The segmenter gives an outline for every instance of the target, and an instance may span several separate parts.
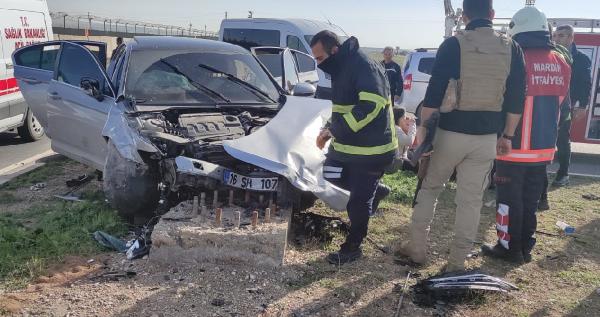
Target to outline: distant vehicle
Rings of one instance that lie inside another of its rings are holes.
[[[219,40],[241,46],[249,50],[254,47],[286,47],[307,54],[311,54],[310,42],[313,36],[320,31],[325,30],[329,30],[335,33],[340,37],[340,41],[345,41],[348,37],[346,33],[337,25],[320,21],[301,19],[275,19],[254,18],[250,19],[227,19],[222,21],[219,33]],[[319,80],[317,90],[317,98],[330,99],[331,93],[331,82],[330,77],[318,69],[318,74]]]
[[[398,105],[404,108],[409,112],[415,113],[418,117],[420,115],[420,111],[431,76],[431,74],[437,51],[436,49],[418,49],[406,55],[403,70],[404,84],[402,96]]]
[[[169,207],[203,191],[228,190],[277,193],[277,205],[295,204],[305,196],[299,189],[289,188],[275,172],[236,159],[225,151],[223,141],[243,138],[261,129],[285,107],[309,107],[328,103],[311,98],[294,98],[314,94],[314,86],[296,81],[302,74],[296,74],[289,48],[275,54],[284,70],[278,83],[249,51],[238,46],[216,41],[185,38],[148,36],[137,37],[118,48],[106,68],[106,43],[87,41],[53,41],[29,46],[14,52],[15,76],[24,96],[42,125],[47,129],[53,151],[103,171],[105,195],[121,215],[130,218],[151,216],[161,201]],[[314,202],[313,196],[309,195],[307,204]],[[294,156],[300,162],[305,159]]]
[[[30,110],[21,93],[13,74],[13,64],[11,58],[13,51],[21,47],[53,39],[52,23],[47,4],[45,0],[0,0],[0,28],[1,32],[0,73],[0,132],[8,130],[17,129],[19,136],[28,141],[39,140],[44,134],[44,130]],[[47,59],[36,61],[39,67],[51,67]]]

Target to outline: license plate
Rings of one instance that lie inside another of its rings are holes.
[[[279,180],[277,177],[267,178],[261,178],[249,177],[238,174],[228,170],[225,170],[223,174],[223,180],[224,184],[234,187],[238,188],[251,190],[258,191],[276,191],[278,184]]]

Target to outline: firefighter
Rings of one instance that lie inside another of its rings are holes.
[[[399,249],[397,261],[401,264],[423,264],[426,260],[430,224],[433,218],[438,196],[455,170],[457,174],[456,211],[454,230],[454,240],[451,245],[446,271],[463,271],[465,258],[471,250],[478,230],[483,194],[489,182],[489,174],[497,153],[504,154],[511,150],[510,140],[520,119],[525,95],[525,74],[523,54],[519,46],[505,36],[493,30],[494,11],[491,0],[464,0],[463,5],[466,30],[445,40],[439,48],[421,114],[421,124],[417,133],[417,144],[423,143],[426,133],[426,124],[434,113],[440,112],[439,123],[433,142],[433,149],[426,172],[415,198],[409,234],[409,241]],[[498,139],[498,132],[504,134]]]
[[[532,250],[536,241],[534,237],[537,221],[535,212],[544,186],[546,175],[546,166],[553,160],[557,138],[560,110],[570,105],[569,91],[571,76],[571,68],[569,64],[569,56],[565,55],[563,50],[557,49],[551,39],[546,16],[535,7],[529,6],[518,11],[513,17],[509,27],[508,33],[524,50],[526,68],[527,90],[524,112],[512,142],[512,151],[507,155],[497,156],[497,169],[495,178],[497,189],[497,203],[496,226],[498,238],[496,245],[482,245],[482,251],[484,255],[502,259],[515,263],[530,262]]]
[[[384,69],[377,63],[369,59],[359,48],[359,41],[353,36],[341,45],[336,34],[330,31],[321,31],[314,36],[310,44],[319,68],[331,76],[332,84],[332,117],[317,139],[317,146],[322,149],[327,141],[331,139],[323,169],[325,178],[332,183],[350,191],[350,198],[347,206],[347,210],[351,223],[349,233],[339,251],[328,255],[327,260],[334,264],[342,264],[354,261],[362,256],[360,245],[367,234],[369,215],[376,210],[379,201],[389,193],[389,187],[378,185],[386,167],[392,163],[398,146],[393,119],[390,91]]]

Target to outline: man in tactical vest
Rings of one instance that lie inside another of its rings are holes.
[[[438,196],[455,169],[457,173],[456,210],[454,237],[446,271],[464,270],[464,261],[471,249],[477,233],[484,190],[488,187],[489,176],[495,156],[510,153],[511,140],[522,113],[525,91],[525,75],[523,55],[519,46],[505,36],[495,32],[492,28],[494,13],[491,0],[464,0],[463,5],[466,30],[445,40],[439,48],[421,114],[421,123],[417,135],[417,143],[421,143],[425,137],[424,123],[436,112],[440,112],[439,126],[436,132],[428,169],[415,200],[408,241],[399,251],[398,263],[423,264],[426,260],[429,230]],[[402,258],[407,255],[410,259]]]
[[[322,149],[327,141],[331,139],[323,169],[325,178],[332,183],[350,191],[350,197],[347,207],[348,214],[351,222],[350,231],[339,252],[329,254],[327,260],[333,264],[342,264],[351,262],[361,257],[362,253],[360,246],[367,234],[369,215],[376,210],[379,201],[389,193],[389,188],[378,184],[385,168],[392,163],[398,146],[395,131],[390,91],[385,72],[381,65],[371,60],[359,50],[359,44],[357,38],[351,37],[341,45],[336,35],[329,31],[321,31],[314,36],[310,44],[319,68],[330,75],[332,80],[332,100],[333,104],[331,121],[322,131],[317,140],[317,146]]]
[[[531,261],[531,252],[536,241],[534,237],[537,225],[536,212],[546,178],[546,165],[553,161],[558,131],[558,125],[561,109],[568,109],[570,105],[569,91],[571,76],[568,52],[557,49],[551,39],[546,16],[535,7],[529,6],[518,11],[512,19],[508,32],[514,41],[522,47],[525,55],[527,91],[523,114],[512,141],[512,152],[498,155],[496,167],[497,205],[496,226],[498,239],[496,245],[482,245],[482,251],[484,255],[502,259],[519,264]]]

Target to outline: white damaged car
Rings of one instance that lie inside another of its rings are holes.
[[[317,196],[338,210],[345,207],[346,193],[324,181],[320,169],[325,155],[313,144],[320,128],[330,115],[331,104],[327,101],[300,97],[314,95],[315,87],[298,79],[309,78],[312,74],[299,74],[295,58],[287,48],[263,58],[279,58],[281,67],[276,80],[256,57],[241,47],[217,41],[169,37],[137,37],[118,48],[107,67],[105,43],[82,41],[52,41],[25,47],[13,53],[15,76],[26,100],[50,138],[53,150],[103,172],[105,194],[110,202],[123,216],[131,219],[136,217],[147,218],[204,192],[210,202],[214,195],[225,204],[232,197],[238,205],[254,208],[271,200],[282,206],[297,210],[310,207]]]

